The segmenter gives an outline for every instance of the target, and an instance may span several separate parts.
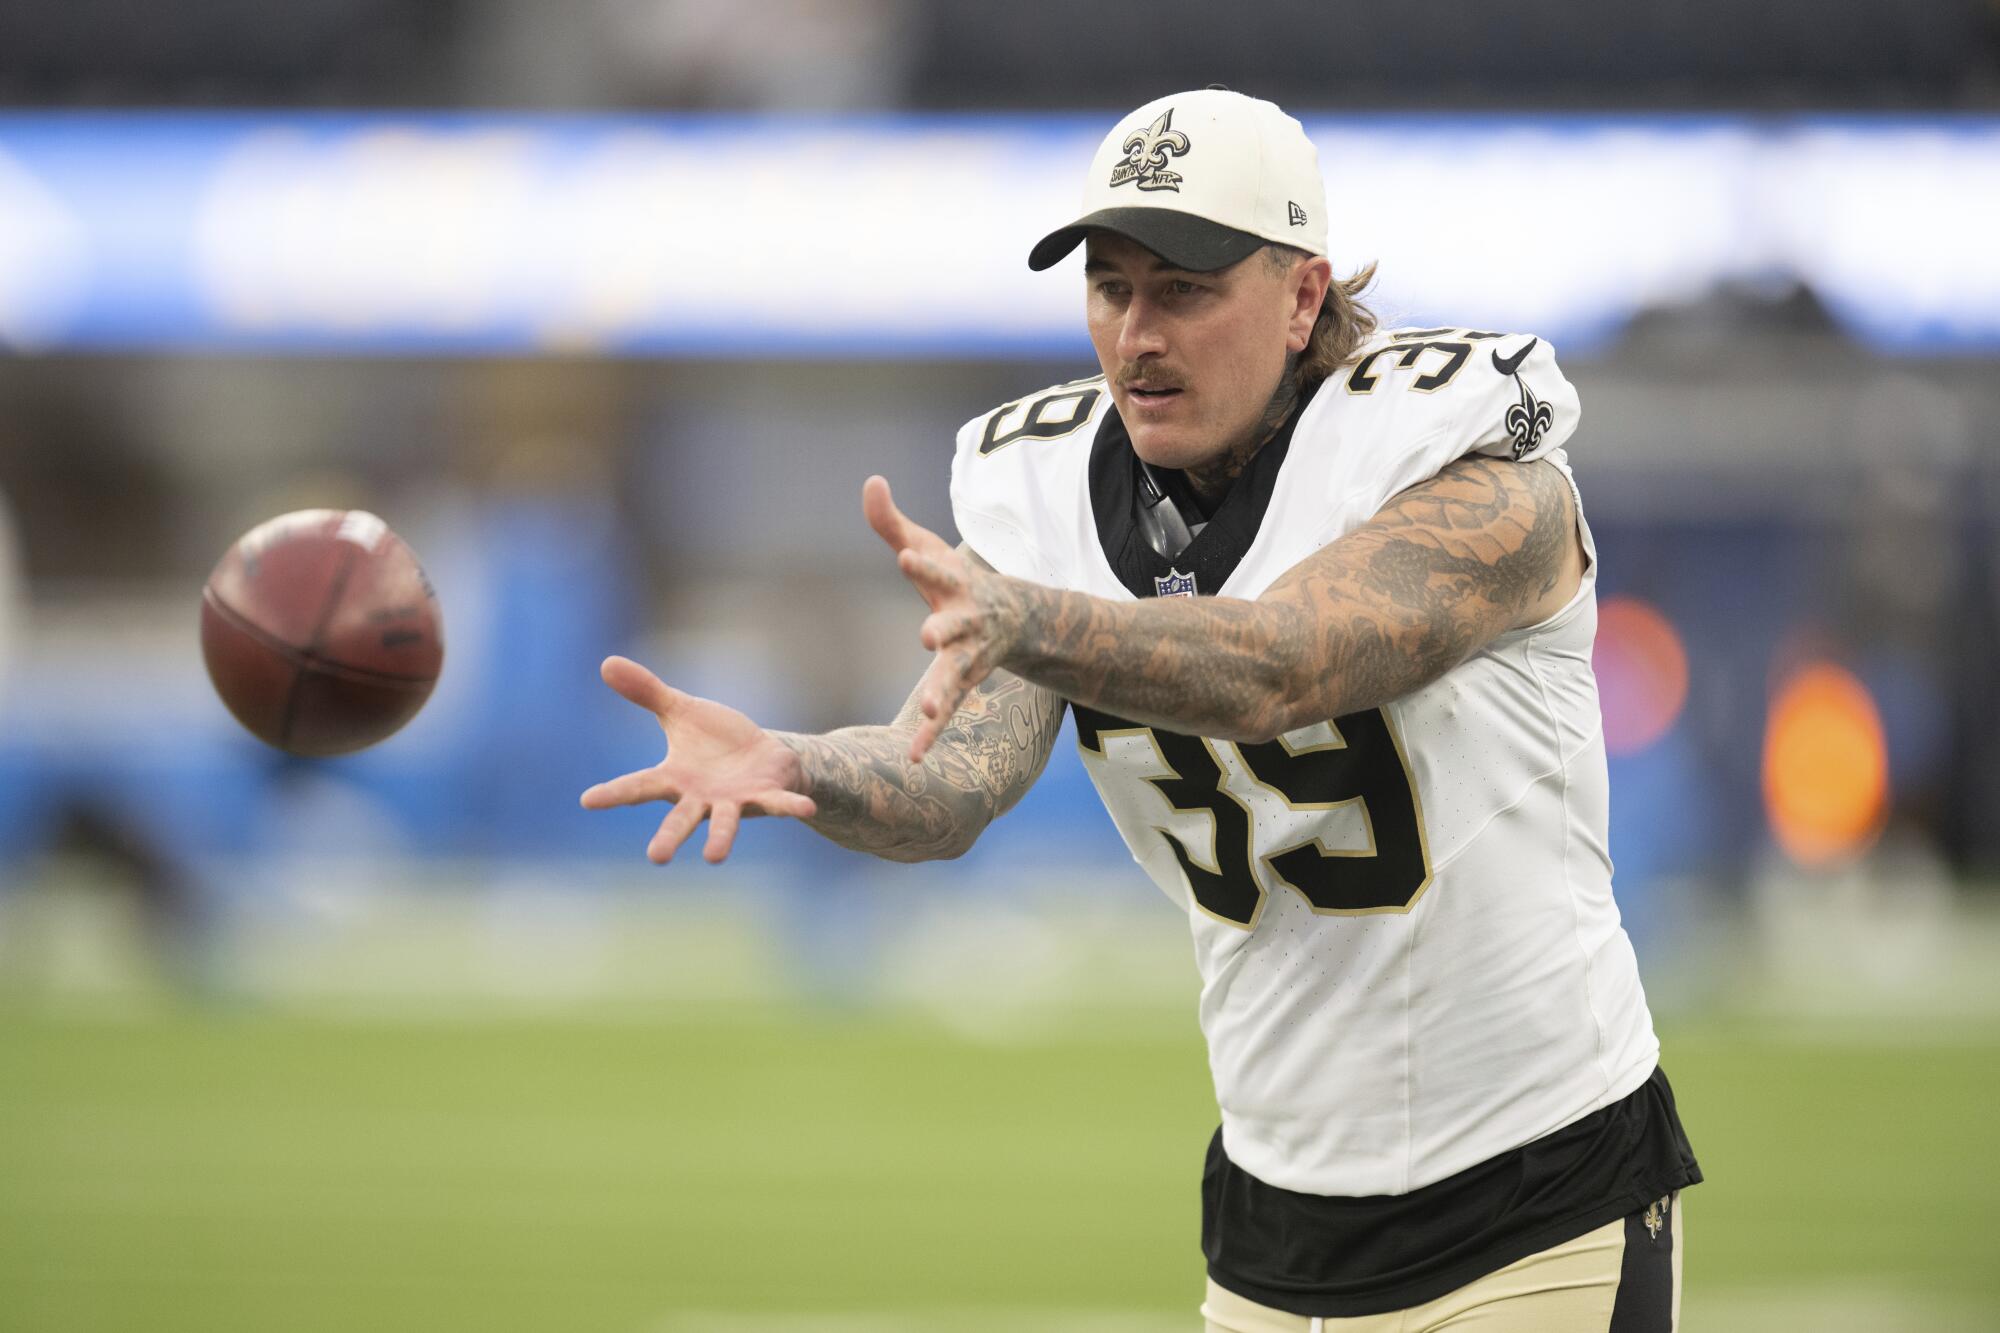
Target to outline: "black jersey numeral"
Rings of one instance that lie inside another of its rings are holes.
[[[1329,739],[1296,747],[1282,739],[1256,744],[1220,742],[1152,728],[1135,727],[1089,708],[1074,708],[1080,746],[1102,756],[1105,736],[1143,735],[1150,740],[1168,774],[1146,778],[1177,812],[1206,814],[1213,820],[1213,864],[1198,857],[1184,840],[1166,829],[1159,830],[1185,873],[1196,902],[1210,915],[1246,928],[1254,926],[1262,911],[1265,878],[1255,868],[1261,861],[1270,880],[1294,890],[1318,913],[1347,915],[1407,911],[1428,886],[1431,870],[1414,781],[1399,743],[1381,710],[1366,710],[1334,720]],[[1355,806],[1368,836],[1364,849],[1329,849],[1317,836],[1260,849],[1251,810],[1229,789],[1218,745],[1232,749],[1244,774],[1294,810],[1327,810]]]
[[[1347,378],[1346,389],[1350,394],[1363,395],[1373,392],[1380,382],[1382,372],[1375,367],[1382,358],[1393,356],[1398,367],[1405,370],[1415,368],[1424,352],[1434,352],[1444,359],[1425,374],[1414,377],[1408,387],[1417,392],[1434,392],[1451,382],[1466,363],[1472,349],[1470,341],[1429,339],[1419,341],[1395,342],[1369,353],[1357,362]]]
[[[1073,433],[1088,421],[1103,391],[1101,377],[1062,387],[1056,392],[1031,400],[1021,400],[1003,405],[988,417],[979,448],[980,456],[988,455],[1022,438],[1057,439]]]

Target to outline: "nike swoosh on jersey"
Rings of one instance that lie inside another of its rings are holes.
[[[1513,376],[1524,358],[1538,344],[1538,338],[1532,336],[1530,340],[1509,357],[1503,359],[1496,349],[1491,354],[1494,367],[1502,376]]]

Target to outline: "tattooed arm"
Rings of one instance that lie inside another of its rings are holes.
[[[1060,727],[1063,702],[1048,691],[1003,672],[992,673],[965,698],[921,760],[910,760],[911,738],[922,720],[914,698],[893,723],[812,735],[768,731],[734,709],[675,690],[635,662],[616,657],[605,662],[604,677],[613,689],[654,714],[667,735],[668,753],[660,763],[593,786],[581,798],[587,809],[665,802],[673,804],[646,848],[651,861],[668,863],[705,819],[710,827],[702,855],[713,864],[727,858],[742,818],[777,814],[801,819],[836,843],[893,860],[910,862],[963,855],[989,823],[1015,804],[1042,771]]]
[[[1301,725],[1379,705],[1429,684],[1510,628],[1535,623],[1557,610],[1577,588],[1583,561],[1570,488],[1558,468],[1542,462],[1522,464],[1473,456],[1393,498],[1372,520],[1298,564],[1255,601],[1214,597],[1111,601],[962,567],[893,509],[885,486],[865,499],[875,528],[899,550],[899,565],[932,603],[922,638],[938,655],[918,692],[928,730],[969,681],[1001,667],[1073,701],[1142,723],[1224,739],[1261,742]]]
[[[915,692],[891,725],[847,728],[823,735],[773,734],[798,756],[804,793],[814,800],[818,813],[805,822],[827,838],[849,848],[904,862],[961,856],[991,821],[1012,807],[1038,777],[1050,755],[1062,719],[1064,702],[1049,690],[997,670],[966,696],[923,759],[909,760],[910,740],[924,719]]]
[[[593,786],[581,796],[584,807],[596,810],[661,801],[673,803],[647,847],[649,859],[666,864],[705,819],[710,827],[702,855],[711,863],[726,859],[742,818],[763,815],[794,816],[843,846],[903,862],[963,855],[989,823],[1014,805],[1042,772],[1060,728],[1064,702],[1052,692],[1002,671],[992,672],[961,698],[922,758],[911,758],[911,738],[926,720],[919,708],[922,684],[893,723],[811,735],[768,731],[735,709],[674,689],[638,663],[615,656],[603,664],[603,679],[618,693],[655,716],[667,738],[667,755],[660,763]],[[968,550],[954,555],[974,569],[992,572]]]
[[[1432,682],[1510,628],[1545,619],[1574,593],[1582,568],[1570,487],[1555,466],[1473,457],[1398,495],[1369,522],[1293,567],[1255,602],[1223,598],[1150,600],[1125,605],[1010,581],[994,588],[997,613],[1020,626],[1004,665],[1073,699],[1125,717],[1226,739],[1265,740],[1299,725],[1380,705]]]

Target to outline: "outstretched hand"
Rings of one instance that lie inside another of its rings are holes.
[[[899,569],[924,598],[931,612],[920,627],[920,642],[936,656],[920,682],[916,696],[923,716],[908,752],[913,763],[922,760],[964,700],[999,664],[1008,644],[1005,622],[993,594],[1002,578],[905,515],[894,504],[887,481],[879,475],[868,478],[863,491],[863,511],[871,527],[896,552]]]
[[[667,738],[667,756],[658,764],[591,787],[581,795],[582,806],[596,810],[663,800],[674,803],[647,846],[648,859],[665,865],[705,817],[710,825],[702,856],[710,863],[720,863],[730,852],[741,818],[764,815],[810,818],[817,812],[814,802],[799,789],[803,780],[797,756],[787,746],[737,710],[673,689],[640,664],[616,655],[603,662],[600,675],[613,690],[655,716]]]

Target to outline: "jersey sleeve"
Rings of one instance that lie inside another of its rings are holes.
[[[1108,397],[1099,378],[1053,387],[1002,406],[965,424],[957,433],[950,492],[954,520],[962,539],[985,561],[1004,574],[1050,584],[1066,584],[1076,537],[1078,495],[1088,496],[1084,480],[1091,441]]]
[[[1557,365],[1553,349],[1545,340],[1528,335],[1510,335],[1480,344],[1457,388],[1459,400],[1452,404],[1453,433],[1459,446],[1455,458],[1474,453],[1523,461],[1540,458],[1559,449],[1574,435],[1581,414],[1578,394]]]
[[[998,572],[1040,582],[1047,582],[1017,492],[1020,479],[1008,466],[988,467],[979,447],[986,418],[980,416],[962,426],[956,436],[950,491],[953,518],[962,541]]]
[[[1559,368],[1549,344],[1535,335],[1427,329],[1384,333],[1332,377],[1309,405],[1293,447],[1297,453],[1303,440],[1319,475],[1311,487],[1321,503],[1321,535],[1331,540],[1373,514],[1393,495],[1430,479],[1452,463],[1473,454],[1523,461],[1539,459],[1560,450],[1575,432],[1579,416],[1578,394]]]

